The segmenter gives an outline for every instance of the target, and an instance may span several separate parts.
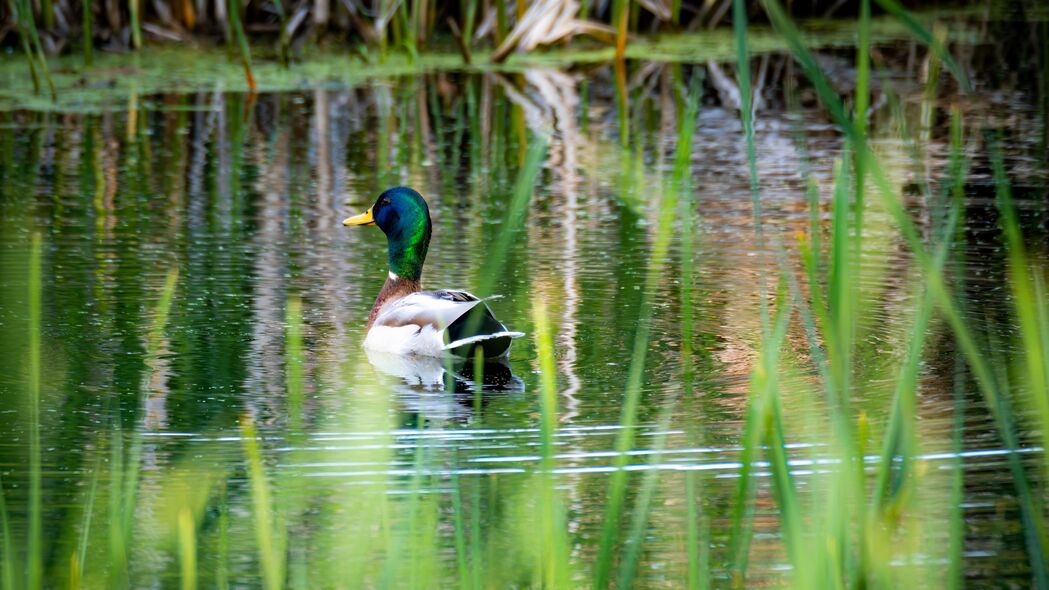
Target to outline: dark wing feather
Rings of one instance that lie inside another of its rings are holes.
[[[451,301],[462,302],[466,302],[479,301],[479,298],[465,291],[442,289],[430,292],[434,297]]]
[[[445,342],[450,343],[479,336],[507,333],[506,327],[496,319],[487,305],[482,302],[473,307],[448,326],[445,332]],[[508,336],[500,336],[487,339],[481,339],[449,349],[457,356],[472,358],[475,354],[478,347],[482,349],[484,358],[494,358],[503,355],[509,347],[512,339]]]

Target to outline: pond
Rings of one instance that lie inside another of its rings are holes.
[[[613,526],[612,579],[643,588],[681,588],[701,577],[715,588],[739,583],[732,550],[749,403],[762,357],[762,335],[786,301],[810,293],[805,249],[834,239],[836,183],[852,162],[850,149],[792,56],[773,49],[750,60],[756,94],[753,160],[749,160],[732,57],[675,55],[655,60],[541,64],[492,70],[429,66],[408,72],[299,82],[251,96],[222,81],[176,89],[125,89],[59,108],[14,104],[0,114],[0,396],[0,472],[12,539],[24,539],[34,513],[42,520],[42,572],[51,585],[174,587],[190,575],[206,587],[405,587],[522,587],[539,584],[534,564],[563,549],[570,586],[587,586],[603,550],[615,473],[625,474],[621,516]],[[1045,77],[1026,56],[997,51],[994,30],[951,44],[977,89],[965,96],[924,46],[903,37],[878,39],[868,134],[890,181],[930,248],[939,243],[952,166],[952,108],[964,120],[963,239],[951,280],[964,285],[966,322],[989,325],[1003,356],[1017,347],[988,146],[998,140],[1033,262],[1046,262]],[[950,565],[951,510],[962,514],[961,556],[967,585],[1010,588],[1030,584],[1031,569],[1010,458],[1017,455],[1037,482],[1043,459],[1035,428],[1020,428],[1022,449],[1007,448],[975,383],[958,375],[957,347],[947,322],[934,314],[925,331],[915,410],[917,483],[897,555],[882,555],[906,579],[935,588]],[[385,238],[376,227],[343,227],[342,219],[368,209],[382,190],[399,184],[416,188],[429,202],[434,232],[423,275],[426,287],[476,290],[509,329],[523,331],[504,364],[483,367],[369,354],[361,347],[369,310],[387,274]],[[849,385],[849,417],[864,463],[873,474],[922,296],[921,269],[885,205],[868,197],[854,279],[855,347]],[[785,325],[776,379],[793,482],[807,514],[815,514],[841,464],[801,304]],[[746,586],[782,585],[794,569],[779,518],[775,470],[758,451],[745,521]],[[852,92],[855,50],[828,42],[814,51],[839,93]],[[33,236],[39,236],[40,330],[32,329],[32,304]],[[33,382],[32,339],[40,338],[39,417],[24,399]],[[536,348],[546,321],[551,332],[552,363]],[[42,507],[32,509],[33,473],[41,475]],[[40,465],[30,459],[33,436],[39,436]],[[553,396],[542,396],[553,363]]]

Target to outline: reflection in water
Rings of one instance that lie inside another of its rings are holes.
[[[479,411],[495,397],[525,392],[525,382],[515,375],[504,359],[500,359],[481,363],[452,356],[441,358],[417,355],[400,355],[364,349],[368,360],[375,369],[391,379],[384,380],[383,384],[400,402],[407,413],[430,421],[467,420],[473,412]]]
[[[372,366],[384,374],[401,379],[406,387],[414,391],[440,391],[458,394],[521,392],[525,390],[525,384],[519,377],[515,376],[504,359],[493,360],[478,364],[473,361],[452,356],[443,359],[435,357],[419,355],[400,355],[365,349],[367,357]],[[479,374],[482,378],[480,382],[475,380]]]

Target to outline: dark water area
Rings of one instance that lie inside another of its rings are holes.
[[[330,583],[340,568],[380,581],[384,566],[345,560],[333,549],[373,530],[357,491],[377,488],[390,497],[376,529],[425,514],[411,537],[411,579],[388,585],[457,587],[455,513],[476,517],[489,563],[505,565],[490,587],[528,587],[519,556],[527,544],[529,479],[540,463],[540,369],[533,309],[542,300],[553,326],[558,411],[554,454],[572,554],[584,565],[595,559],[642,300],[651,297],[653,317],[633,448],[628,453],[628,497],[638,498],[649,473],[656,476],[636,586],[679,589],[686,574],[684,489],[690,473],[703,481],[699,511],[709,529],[712,586],[731,587],[728,548],[751,372],[759,355],[761,291],[773,290],[782,270],[804,282],[798,239],[815,226],[829,239],[835,171],[848,158],[842,138],[792,59],[773,52],[752,59],[759,95],[754,129],[763,231],[757,235],[733,63],[629,62],[625,114],[613,65],[481,73],[442,71],[251,96],[222,90],[118,97],[103,112],[0,111],[0,473],[14,537],[24,535],[28,511],[27,311],[31,235],[42,235],[41,392],[40,428],[45,572],[50,580],[67,580],[74,555],[86,586],[105,587],[112,580],[114,519],[132,488],[127,575],[132,587],[176,587],[180,577],[179,545],[169,525],[182,504],[193,507],[202,586],[263,587],[242,421],[255,424],[277,511],[287,520],[288,576],[292,587],[379,587],[378,581]],[[869,136],[926,243],[935,244],[947,174],[952,106],[961,110],[971,165],[965,181],[963,266],[950,271],[967,293],[966,321],[989,328],[1003,353],[1018,347],[987,145],[999,141],[1032,261],[1047,263],[1046,66],[985,41],[954,47],[977,90],[963,97],[946,73],[927,91],[928,50],[910,41],[880,46]],[[921,514],[911,514],[910,560],[898,566],[932,587],[947,566],[949,476],[962,468],[963,560],[966,586],[1026,587],[1030,570],[1010,467],[991,415],[972,382],[955,375],[955,344],[943,319],[929,324],[917,405]],[[435,229],[423,276],[426,286],[471,289],[491,279],[491,308],[505,325],[528,334],[478,382],[472,366],[448,367],[436,359],[390,357],[362,350],[365,321],[387,272],[385,242],[377,228],[343,228],[341,219],[367,209],[381,191],[396,184],[414,187],[428,199]],[[872,198],[865,213],[852,410],[869,435],[862,443],[870,464],[877,459],[920,288],[919,271],[890,215]],[[802,503],[816,501],[837,458],[799,319],[789,324],[779,376],[793,473]],[[696,78],[702,92],[688,169],[693,202],[679,211],[669,255],[652,293],[644,289],[662,201],[668,194],[685,88]],[[758,462],[747,584],[781,586],[789,574],[768,467]],[[493,268],[490,251],[506,230],[514,183],[528,149],[539,137],[549,141],[523,226],[511,230],[506,264]],[[1023,461],[1045,500],[1037,433],[1019,406]],[[821,51],[821,63],[843,94],[854,80],[852,51]],[[289,301],[301,306],[302,363],[289,361]],[[157,332],[158,305],[171,272],[178,272],[169,313]],[[957,391],[964,403],[961,453],[951,442]],[[302,370],[301,396],[289,396],[291,365]],[[690,276],[691,316],[682,309],[683,276]],[[683,317],[691,343],[683,353]],[[134,478],[120,470],[138,461]]]

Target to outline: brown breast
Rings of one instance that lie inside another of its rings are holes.
[[[421,281],[409,279],[389,277],[378,295],[370,313],[366,329],[370,329],[375,321],[382,307],[387,303],[395,301],[413,293],[417,292],[421,290]]]

